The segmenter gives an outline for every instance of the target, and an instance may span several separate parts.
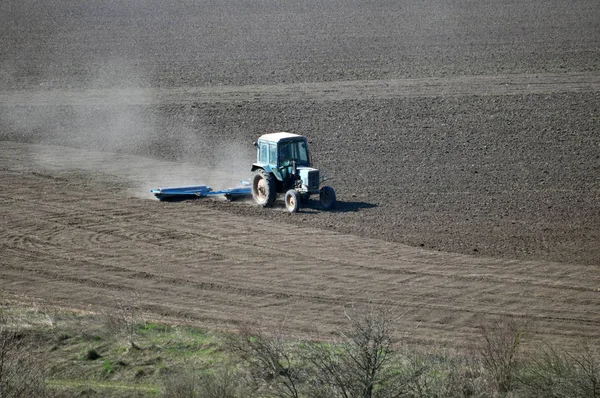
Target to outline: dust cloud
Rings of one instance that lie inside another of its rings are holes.
[[[149,191],[153,188],[188,185],[209,185],[215,189],[239,186],[241,180],[249,179],[253,150],[251,143],[224,142],[205,136],[205,130],[196,113],[185,107],[176,112],[166,112],[161,109],[160,89],[148,87],[144,71],[127,64],[112,61],[95,67],[95,74],[87,78],[88,83],[85,88],[17,91],[0,93],[0,128],[0,139],[38,144],[31,146],[31,158],[39,169],[48,169],[58,172],[62,170],[75,170],[112,175],[130,181],[129,193],[138,197],[153,198]]]

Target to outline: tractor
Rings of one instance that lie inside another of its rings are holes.
[[[258,205],[265,207],[271,206],[279,194],[284,194],[285,205],[290,214],[298,211],[301,205],[307,205],[311,195],[318,193],[321,207],[326,210],[332,209],[335,205],[336,197],[334,189],[328,186],[320,186],[326,179],[320,177],[319,170],[311,167],[307,139],[303,136],[286,132],[263,134],[254,144],[257,148],[257,162],[252,165],[253,176],[251,182],[251,190],[253,198]]]

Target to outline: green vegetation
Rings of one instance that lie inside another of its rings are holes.
[[[32,396],[46,397],[92,396],[97,397],[201,397],[205,398],[268,397],[313,398],[465,397],[600,397],[600,356],[596,346],[585,345],[573,352],[545,345],[524,355],[521,342],[528,337],[526,328],[505,318],[481,327],[481,337],[469,355],[434,352],[420,353],[409,351],[392,338],[395,325],[390,314],[373,310],[362,312],[349,310],[344,313],[347,322],[334,341],[324,342],[290,340],[281,334],[248,329],[229,334],[211,332],[188,326],[170,325],[145,321],[135,309],[135,298],[116,303],[119,310],[100,314],[76,312],[39,307],[27,307],[7,301],[0,302],[0,397]]]

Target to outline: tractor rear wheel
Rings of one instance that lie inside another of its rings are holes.
[[[298,212],[300,203],[300,196],[297,191],[293,190],[289,190],[286,192],[285,199],[285,205],[287,209],[290,213],[294,213]]]
[[[276,183],[273,175],[260,168],[255,173],[252,180],[252,196],[257,204],[263,207],[271,206],[274,202],[276,198]]]
[[[323,186],[319,192],[320,201],[321,205],[324,210],[330,210],[335,206],[336,202],[336,197],[335,192],[333,188],[328,186]]]

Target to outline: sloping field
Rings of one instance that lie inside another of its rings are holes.
[[[209,201],[162,203],[124,194],[128,183],[103,173],[102,161],[96,164],[97,171],[62,172],[41,167],[39,162],[31,162],[33,153],[57,151],[73,159],[78,151],[2,142],[0,148],[1,157],[3,225],[0,239],[3,255],[1,286],[4,294],[43,299],[63,306],[98,309],[113,304],[113,299],[135,291],[138,304],[148,316],[223,328],[246,323],[283,328],[290,333],[324,338],[335,328],[345,305],[389,307],[401,315],[399,334],[407,334],[411,340],[420,344],[446,343],[460,346],[473,336],[478,325],[499,316],[523,318],[546,340],[570,345],[582,337],[596,340],[600,319],[597,302],[599,281],[596,267],[539,261],[507,261],[431,251],[383,241],[237,215],[219,209],[220,204]],[[124,167],[128,161],[150,169],[152,162],[122,157],[106,159],[107,169]],[[171,163],[163,162],[153,166],[165,170]],[[253,207],[244,203],[232,203],[236,207]],[[80,152],[81,157],[99,156]]]
[[[521,319],[547,340],[573,346],[582,338],[600,341],[600,8],[596,0],[502,1],[242,1],[160,0],[16,2],[0,1],[0,293],[93,311],[113,304],[115,296],[136,293],[147,316],[220,328],[250,323],[284,327],[289,333],[324,338],[336,327],[345,305],[370,305],[394,309],[401,318],[399,333],[418,344],[464,345],[484,322],[501,315]],[[161,186],[205,183],[221,189],[246,178],[254,155],[251,143],[262,133],[287,130],[310,137],[313,161],[331,180],[341,202],[334,213],[309,208],[291,217],[280,206],[263,210],[245,202],[203,201],[164,204],[151,199],[148,189]]]

